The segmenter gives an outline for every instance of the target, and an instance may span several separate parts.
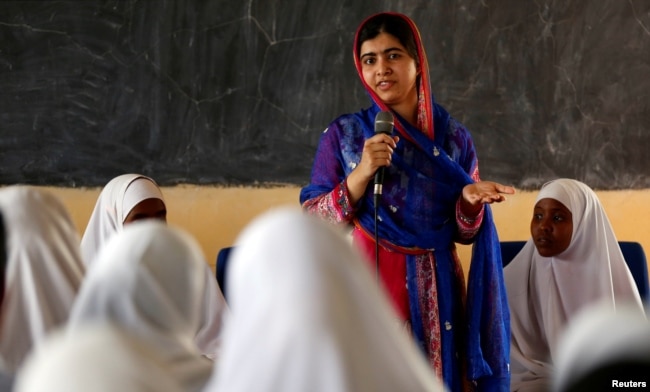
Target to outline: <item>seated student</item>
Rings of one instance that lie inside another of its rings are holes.
[[[187,391],[201,391],[212,371],[213,362],[205,358],[193,342],[194,337],[200,323],[203,293],[207,287],[204,279],[205,263],[202,251],[195,239],[182,230],[170,227],[160,222],[149,220],[129,225],[110,239],[100,251],[92,267],[88,272],[72,311],[67,328],[68,336],[75,336],[77,330],[89,323],[111,323],[127,330],[162,352],[164,363],[171,368],[171,376]]]
[[[81,243],[82,254],[86,265],[91,265],[96,255],[104,244],[114,233],[122,231],[125,224],[144,219],[159,219],[166,222],[167,211],[162,192],[156,182],[151,178],[137,174],[124,174],[114,178],[105,185],[101,192],[82,238]]]
[[[395,321],[394,310],[360,255],[342,234],[323,221],[303,213],[299,208],[280,208],[260,216],[242,232],[237,241],[227,275],[227,293],[231,306],[231,316],[225,321],[223,351],[206,391],[280,391],[284,392],[407,391],[443,391],[444,387],[431,370],[425,358],[408,335]]]
[[[558,179],[545,184],[538,194],[531,222],[531,237],[520,252],[504,270],[504,274],[511,316],[511,391],[545,391],[550,387],[554,361],[557,353],[559,337],[570,320],[584,307],[595,302],[604,301],[614,308],[630,302],[642,310],[641,299],[634,281],[620,250],[617,240],[605,212],[593,190],[583,183],[569,179]]]
[[[579,392],[584,391],[595,392],[617,390],[647,390],[650,386],[650,323],[644,312],[639,311],[637,306],[618,306],[614,310],[609,303],[599,303],[588,307],[571,320],[560,339],[552,390],[558,392]]]
[[[84,268],[80,254],[78,233],[65,206],[54,195],[38,189],[24,186],[10,186],[0,190],[0,213],[2,213],[6,235],[6,252],[7,257],[4,295],[0,313],[0,372],[9,375],[15,374],[20,368],[27,354],[40,343],[50,331],[66,323],[84,275]]]
[[[94,262],[96,255],[107,241],[116,233],[121,232],[126,225],[146,219],[154,219],[166,222],[167,210],[162,191],[153,179],[139,174],[124,174],[114,178],[103,188],[92,213],[81,241],[81,248],[85,263],[90,267]],[[204,310],[201,314],[202,320],[195,341],[204,354],[214,360],[218,354],[220,344],[221,324],[221,319],[226,308],[226,303],[210,268],[206,262],[204,277],[206,289],[204,293]]]
[[[155,347],[149,346],[129,332],[109,324],[90,325],[78,329],[73,336],[67,336],[59,331],[50,335],[39,348],[29,355],[17,376],[14,392],[111,392],[115,391],[126,392],[183,392],[182,387],[171,377],[169,369],[160,359],[161,354]]]

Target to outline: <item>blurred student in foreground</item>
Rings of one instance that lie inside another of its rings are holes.
[[[609,302],[589,306],[580,312],[568,325],[560,340],[557,351],[556,370],[553,377],[553,392],[604,392],[618,389],[625,390],[647,390],[650,386],[650,323],[645,314],[633,304],[617,306],[614,310]]]
[[[2,306],[0,310],[0,372],[6,375],[13,375],[20,369],[28,353],[39,345],[51,331],[66,323],[84,276],[84,268],[80,254],[78,233],[64,205],[53,195],[39,189],[25,186],[10,186],[0,190],[0,212],[3,217],[6,245],[6,265]]]
[[[157,349],[165,356],[161,359],[171,369],[170,374],[188,392],[200,392],[212,372],[213,362],[203,356],[194,342],[195,333],[200,323],[201,302],[205,288],[204,271],[205,263],[201,249],[195,239],[180,229],[169,227],[161,222],[148,220],[132,224],[113,236],[100,251],[93,266],[88,272],[70,316],[66,332],[72,339],[79,329],[89,324],[114,324],[128,331]]]
[[[260,216],[244,230],[238,239],[227,274],[231,313],[225,324],[223,351],[206,391],[330,392],[361,391],[391,392],[398,391],[441,391],[445,390],[408,334],[394,323],[395,314],[386,297],[372,277],[360,254],[353,249],[345,237],[323,221],[303,213],[300,209],[280,208]]]
[[[130,332],[110,324],[89,324],[77,330],[74,336],[67,336],[61,331],[57,331],[49,336],[26,360],[25,365],[18,374],[14,392],[160,392],[183,392],[184,390],[171,375],[172,371],[164,362],[156,347],[150,346]]]

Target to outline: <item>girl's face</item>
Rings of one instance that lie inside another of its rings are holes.
[[[573,227],[572,218],[572,214],[567,207],[555,199],[545,198],[538,201],[535,206],[530,228],[533,241],[540,255],[546,257],[556,256],[566,250],[571,243]]]
[[[165,204],[163,201],[157,198],[150,198],[142,201],[135,206],[124,220],[123,224],[125,225],[132,222],[145,219],[158,219],[166,222],[166,218],[167,212]]]
[[[405,105],[417,106],[417,91],[416,82],[418,71],[414,58],[409,55],[407,51],[397,38],[387,33],[380,33],[379,35],[362,43],[360,51],[360,60],[362,67],[363,78],[368,85],[380,98],[384,103],[392,109],[398,111],[396,108],[400,106],[409,107]]]

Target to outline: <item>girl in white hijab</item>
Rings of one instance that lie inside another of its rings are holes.
[[[19,369],[30,350],[39,345],[48,333],[66,322],[83,278],[84,268],[80,255],[78,233],[65,207],[55,196],[35,188],[20,186],[11,186],[0,190],[0,210],[3,216],[6,234],[7,258],[5,292],[0,314],[0,370],[6,374],[14,374]]]
[[[99,251],[114,233],[121,232],[128,217],[131,221],[135,216],[129,216],[134,208],[145,201],[152,203],[154,207],[138,217],[151,218],[156,218],[166,221],[166,210],[163,195],[157,183],[151,178],[137,174],[125,174],[114,178],[103,188],[92,213],[81,242],[82,255],[86,265],[91,265]]]
[[[18,374],[14,392],[111,392],[115,391],[126,392],[183,392],[182,387],[171,377],[169,368],[160,360],[161,354],[156,349],[121,328],[108,324],[90,324],[76,330],[74,336],[66,336],[59,331],[50,335],[43,344],[28,357],[22,369]]]
[[[606,302],[613,308],[631,301],[639,310],[643,309],[638,289],[628,268],[606,214],[593,190],[579,181],[568,179],[559,179],[545,184],[538,195],[531,222],[531,237],[520,252],[504,270],[505,279],[511,316],[511,391],[545,391],[550,388],[554,363],[557,353],[559,337],[570,320],[584,307],[595,302]]]
[[[435,377],[422,354],[402,329],[396,324],[392,309],[361,257],[342,234],[318,219],[304,214],[301,209],[282,208],[265,214],[245,229],[238,239],[227,274],[227,293],[231,310],[230,317],[226,319],[222,355],[206,391],[332,392],[359,391],[443,391],[444,387]]]
[[[85,263],[89,267],[93,264],[97,254],[108,240],[116,233],[121,232],[128,224],[145,219],[154,219],[166,222],[167,209],[161,189],[153,179],[139,174],[125,174],[114,178],[104,187],[98,199],[81,242],[81,248]],[[210,267],[205,263],[204,279],[206,288],[203,294],[203,310],[201,314],[201,322],[196,334],[196,343],[206,356],[215,359],[218,355],[220,345],[221,323],[222,315],[226,310],[226,303]]]
[[[201,301],[205,286],[204,273],[205,262],[197,242],[187,233],[153,220],[147,220],[130,225],[112,237],[100,251],[93,267],[89,270],[71,314],[68,326],[68,334],[73,338],[79,328],[87,323],[109,322],[128,330],[158,349],[165,355],[164,362],[172,369],[171,374],[186,391],[201,391],[212,371],[212,362],[203,356],[194,343],[194,336],[200,321]]]

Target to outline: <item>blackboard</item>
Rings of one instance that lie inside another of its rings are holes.
[[[439,103],[470,129],[477,145],[482,177],[530,190],[555,177],[575,177],[598,189],[650,188],[650,4],[647,0],[557,1],[484,0],[480,1],[423,0],[419,1],[125,0],[87,1],[0,1],[0,184],[21,183],[58,186],[101,186],[116,175],[134,171],[152,176],[163,185],[188,184],[241,185],[307,184],[318,137],[333,117],[368,106],[368,100],[355,73],[351,53],[353,34],[361,19],[383,9],[410,14],[419,26],[428,52],[433,90]]]

